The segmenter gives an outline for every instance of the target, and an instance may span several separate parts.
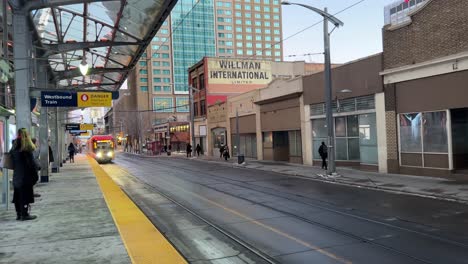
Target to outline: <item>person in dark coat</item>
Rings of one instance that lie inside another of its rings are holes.
[[[33,156],[33,152],[35,148],[25,128],[21,128],[18,132],[17,138],[14,142],[12,149],[10,151],[14,165],[13,182],[14,189],[13,200],[17,214],[17,219],[22,221],[34,219],[38,217],[29,214],[30,203],[34,203],[33,186],[38,180],[38,175]]]
[[[189,142],[186,146],[186,152],[187,158],[192,156],[192,147],[190,143]]]
[[[201,147],[200,144],[197,144],[196,149],[197,156],[200,156],[201,151]]]
[[[220,158],[223,158],[223,154],[225,149],[225,147],[226,146],[222,145],[219,150],[220,154]]]
[[[50,142],[49,145],[48,149],[49,153],[49,164],[54,162],[54,158],[52,149],[50,145]]]
[[[320,157],[321,155],[322,161],[322,169],[328,170],[327,169],[327,161],[326,161],[328,157],[328,149],[325,143],[323,141],[322,143],[318,150]]]
[[[74,156],[76,152],[76,149],[73,143],[70,143],[68,147],[69,156],[71,164],[72,163],[74,163]]]
[[[223,156],[226,161],[230,158],[230,151],[228,146],[226,145],[223,149]]]

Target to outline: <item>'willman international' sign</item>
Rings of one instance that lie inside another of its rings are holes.
[[[221,58],[207,58],[208,78],[208,84],[267,84],[272,80],[271,71],[271,62],[267,61]]]

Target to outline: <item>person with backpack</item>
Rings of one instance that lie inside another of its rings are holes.
[[[69,156],[70,160],[70,163],[74,163],[74,156],[76,152],[76,149],[73,143],[70,143],[68,147]]]
[[[327,161],[326,161],[328,157],[328,148],[324,142],[322,142],[322,143],[318,150],[320,157],[321,155],[322,161],[322,169],[328,170],[327,169]]]

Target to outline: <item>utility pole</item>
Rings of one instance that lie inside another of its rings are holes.
[[[189,95],[190,113],[190,126],[191,132],[190,132],[192,148],[192,152],[194,151],[195,147],[195,139],[194,130],[195,132],[194,125],[194,110],[193,89],[196,89],[194,88],[189,86]]]
[[[323,25],[324,29],[324,46],[325,68],[325,83],[326,107],[326,118],[328,133],[328,140],[327,144],[329,149],[328,150],[328,174],[332,174],[336,173],[335,160],[335,153],[334,142],[335,144],[334,135],[334,121],[332,107],[332,84],[331,73],[330,50],[330,36],[328,30],[328,20],[327,16],[324,16],[324,21]],[[323,12],[327,13],[327,8],[325,8]]]

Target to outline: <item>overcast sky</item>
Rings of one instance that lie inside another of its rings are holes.
[[[344,26],[336,29],[331,36],[331,57],[333,63],[343,63],[377,53],[382,51],[382,41],[381,32],[384,21],[384,8],[387,4],[395,2],[395,0],[298,0],[293,2],[305,4],[322,9],[327,6],[329,13],[334,14],[356,3],[361,2],[355,6],[335,16],[344,22]],[[321,23],[295,36],[288,39],[288,37],[305,28],[320,21],[320,16],[312,11],[299,6],[293,6],[282,6],[283,32],[283,39],[285,39],[283,45],[285,60],[303,60],[317,62],[323,62],[323,55],[319,55],[303,56],[303,54],[323,52],[323,24]],[[296,57],[288,57],[291,55],[296,55]]]

